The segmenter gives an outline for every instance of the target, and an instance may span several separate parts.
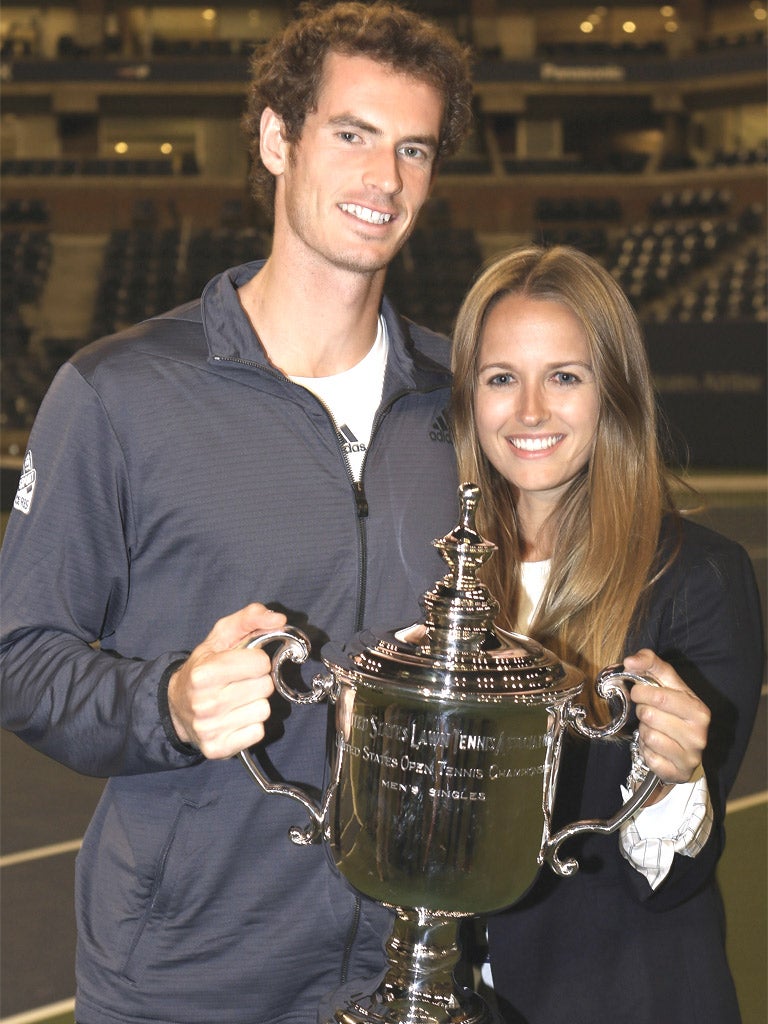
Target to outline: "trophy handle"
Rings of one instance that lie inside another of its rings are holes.
[[[631,702],[625,681],[640,682],[656,686],[662,685],[654,677],[625,671],[621,665],[604,669],[599,675],[596,685],[598,694],[607,700],[619,699],[619,711],[606,726],[593,727],[586,724],[584,706],[569,703],[563,708],[553,708],[554,720],[553,739],[549,746],[545,765],[544,822],[544,835],[538,859],[539,865],[547,861],[558,876],[570,876],[579,870],[579,864],[575,859],[559,860],[559,848],[565,840],[582,833],[611,834],[645,805],[663,783],[645,764],[634,746],[632,752],[632,776],[640,784],[633,794],[612,817],[605,819],[587,819],[567,825],[553,835],[549,834],[564,727],[569,725],[586,738],[598,740],[612,737],[624,727],[629,716]]]
[[[284,629],[252,634],[238,646],[244,648],[263,647],[273,642],[282,641],[272,660],[271,675],[276,691],[289,701],[296,704],[313,704],[332,696],[333,676],[314,676],[311,691],[303,692],[295,689],[282,678],[281,669],[286,660],[301,664],[309,657],[310,643],[305,634],[293,627],[287,625]],[[289,831],[292,841],[301,845],[309,844],[321,835],[329,802],[336,784],[328,788],[320,805],[299,786],[283,782],[272,782],[267,777],[248,749],[237,755],[258,785],[268,794],[287,796],[300,802],[310,814],[310,824],[303,830],[295,826]],[[334,781],[338,778],[340,765],[334,765]],[[337,749],[336,760],[340,756]]]

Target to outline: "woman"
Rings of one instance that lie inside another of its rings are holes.
[[[723,845],[724,806],[753,726],[762,673],[761,617],[752,566],[741,547],[675,512],[657,442],[654,394],[647,359],[635,313],[612,277],[588,256],[566,247],[527,247],[499,257],[475,282],[458,316],[454,342],[454,426],[461,479],[476,481],[482,490],[477,529],[499,547],[485,569],[485,581],[503,607],[496,623],[532,634],[593,680],[600,668],[623,660],[626,669],[655,676],[663,688],[636,683],[630,691],[637,716],[634,748],[665,783],[655,802],[621,830],[621,836],[589,836],[565,846],[582,864],[576,876],[559,879],[546,867],[520,904],[488,920],[490,959],[495,989],[509,1021],[531,1024],[675,1024],[736,1024],[740,1018],[724,948],[723,916],[714,871]],[[588,743],[569,736],[560,769],[555,826],[583,817],[610,817],[635,779],[629,742]],[[586,699],[593,721],[605,720],[606,710],[592,687]]]

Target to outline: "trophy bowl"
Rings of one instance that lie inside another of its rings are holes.
[[[385,947],[388,966],[383,978],[354,983],[331,995],[318,1014],[319,1024],[494,1024],[497,1016],[476,992],[458,984],[453,974],[460,957],[458,930],[461,919],[504,909],[521,899],[545,862],[559,875],[573,874],[579,864],[559,857],[560,844],[582,831],[611,833],[648,801],[660,782],[646,772],[638,789],[610,820],[576,822],[552,834],[551,823],[563,738],[568,728],[597,741],[617,734],[627,722],[630,704],[625,681],[639,678],[618,668],[605,669],[597,682],[598,691],[610,704],[613,717],[605,727],[588,727],[581,702],[585,676],[528,637],[502,630],[492,623],[499,606],[476,575],[495,548],[475,531],[475,511],[481,494],[473,483],[460,487],[461,523],[436,544],[450,570],[422,598],[426,621],[379,635],[365,631],[344,644],[327,644],[321,654],[328,673],[316,677],[310,692],[297,692],[281,678],[282,662],[306,660],[309,642],[293,628],[247,639],[248,647],[281,640],[271,671],[277,690],[297,704],[329,700],[335,737],[330,749],[331,779],[319,803],[299,786],[269,782],[248,750],[239,755],[255,780],[264,790],[298,800],[310,814],[310,826],[290,832],[294,843],[323,842],[335,868],[356,891],[394,910],[394,925]]]

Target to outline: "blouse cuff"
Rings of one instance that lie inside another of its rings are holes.
[[[620,829],[620,849],[622,854],[636,870],[645,876],[654,891],[669,873],[676,852],[692,858],[702,849],[711,833],[713,821],[712,805],[705,776],[701,774],[695,781],[675,785],[665,797],[657,803],[643,809],[627,821]],[[622,794],[625,801],[631,796],[631,789],[622,786]]]

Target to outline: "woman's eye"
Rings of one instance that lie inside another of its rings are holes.
[[[558,371],[554,376],[556,381],[560,384],[565,385],[571,385],[579,383],[579,378],[573,373],[566,371]]]
[[[487,383],[491,386],[504,386],[509,384],[512,380],[511,375],[506,373],[498,373],[489,378]]]

